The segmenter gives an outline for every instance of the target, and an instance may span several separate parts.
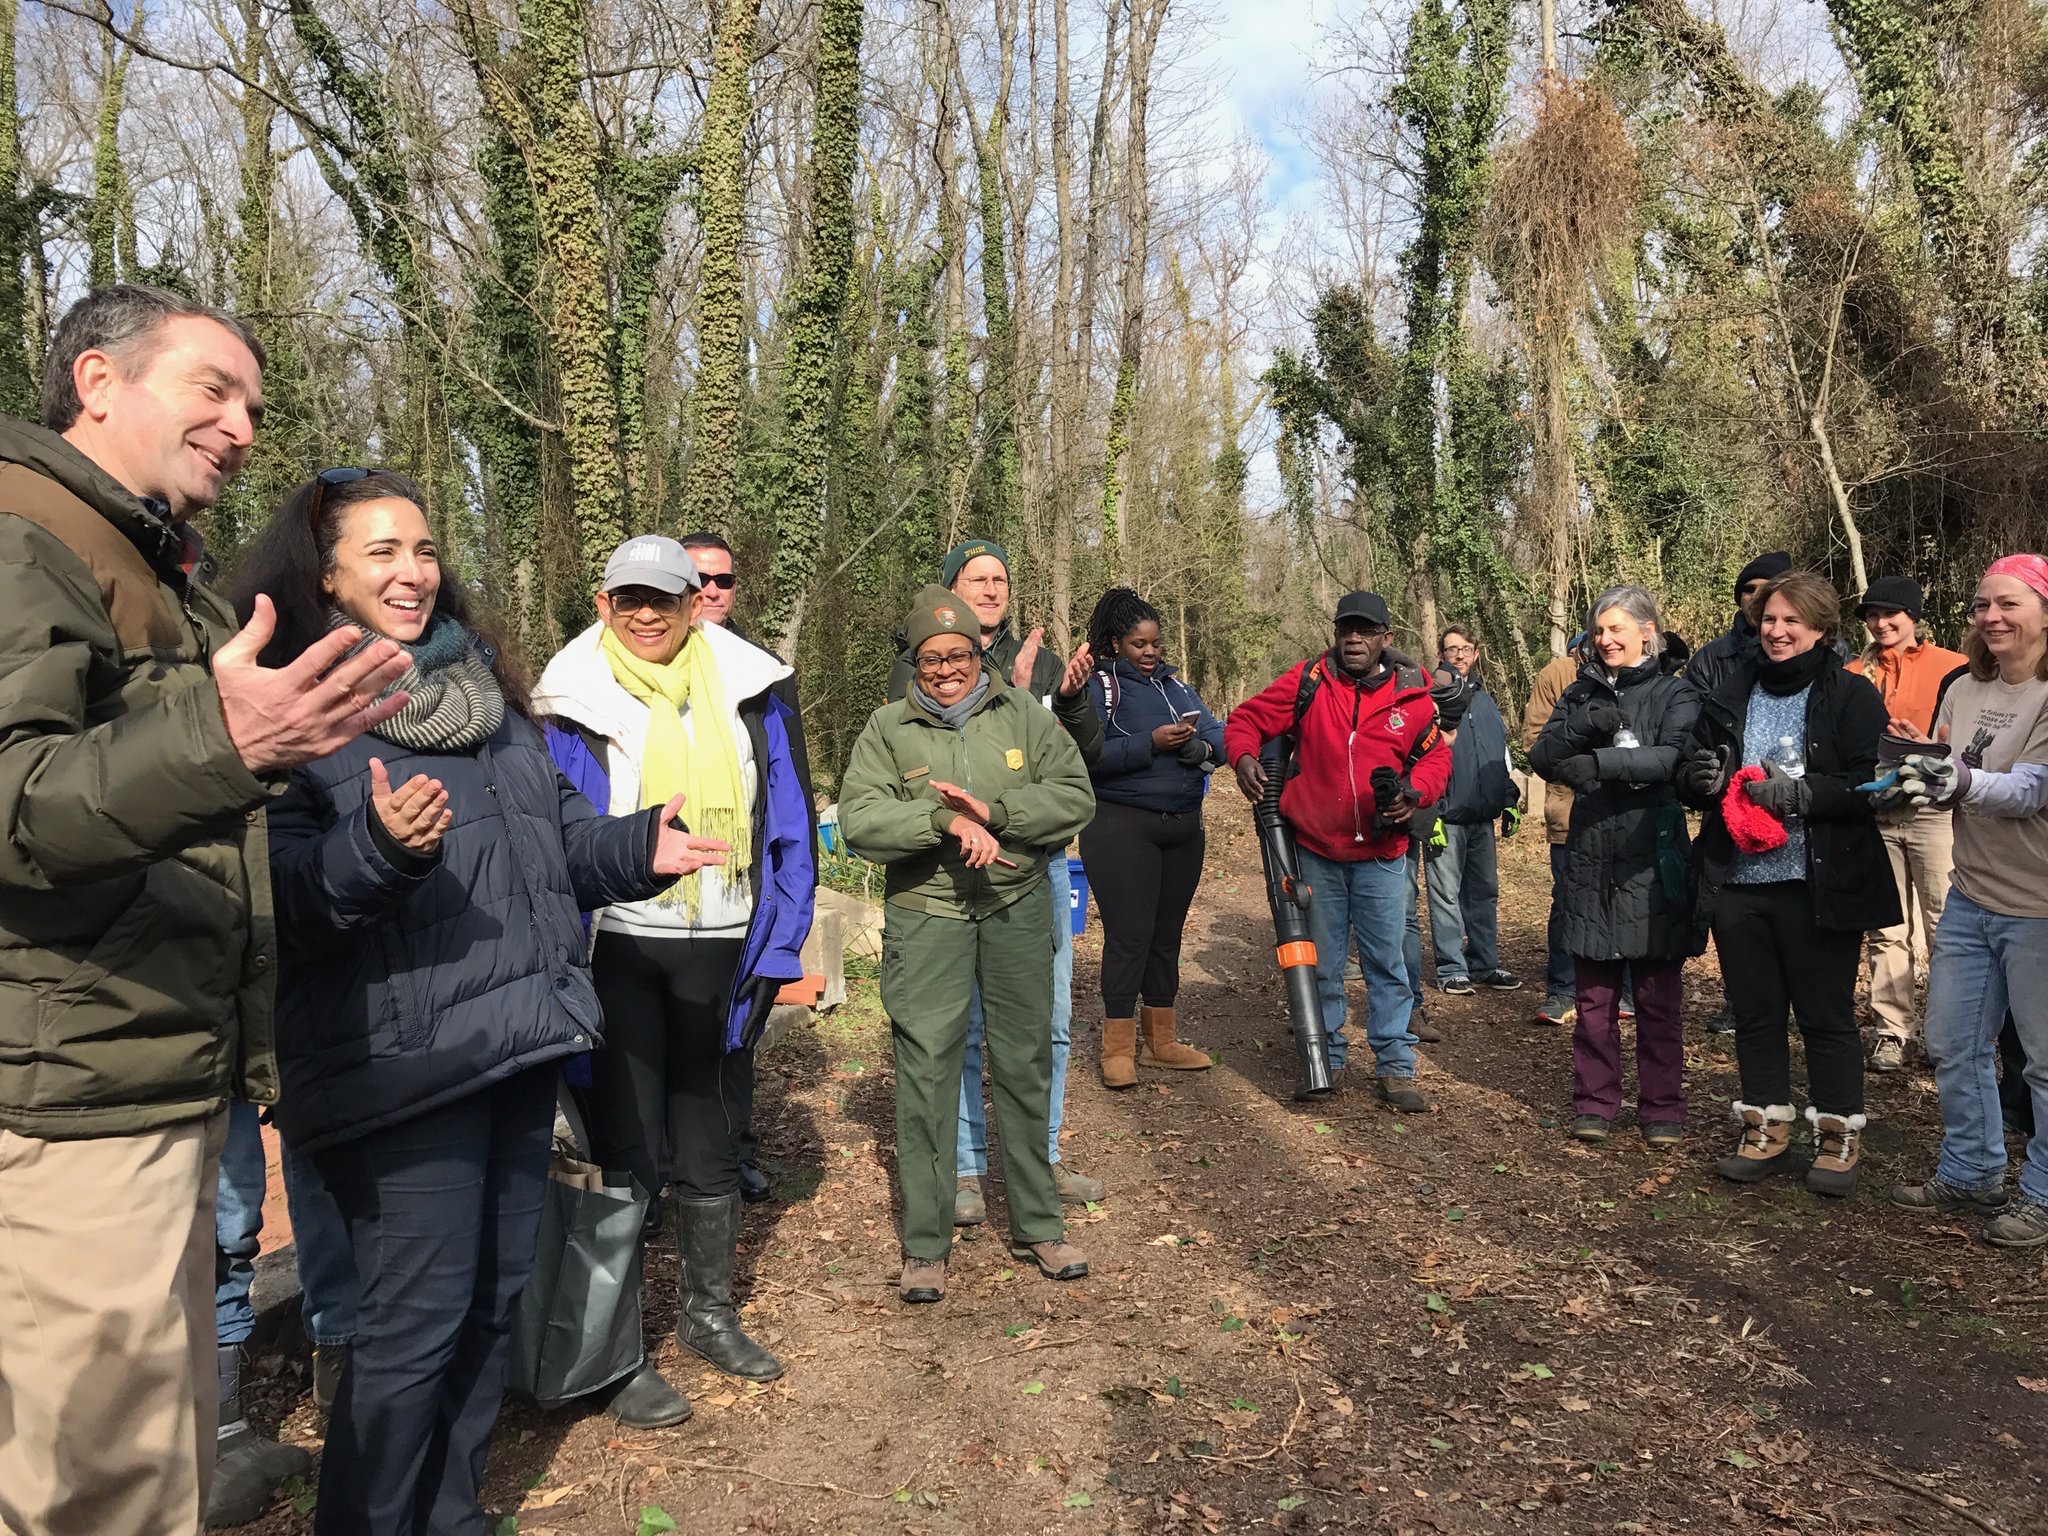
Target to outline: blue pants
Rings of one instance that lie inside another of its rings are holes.
[[[1065,850],[1056,848],[1048,854],[1048,884],[1051,893],[1055,939],[1053,955],[1052,1066],[1048,1153],[1052,1164],[1061,1161],[1058,1142],[1063,1119],[1064,1090],[1070,1053],[1073,953],[1071,918],[1072,888]],[[980,990],[977,984],[970,1003],[968,1030],[960,1084],[956,1169],[958,1177],[982,1177],[988,1172],[987,1139],[983,1085],[984,1020]]]
[[[1375,1057],[1375,1075],[1390,1078],[1414,1077],[1416,1039],[1409,1028],[1414,1004],[1406,973],[1404,899],[1412,912],[1414,888],[1405,858],[1344,862],[1330,861],[1304,847],[1298,850],[1300,872],[1314,894],[1308,918],[1317,952],[1317,983],[1332,1069],[1343,1068],[1346,1056],[1344,975],[1348,948],[1356,942],[1367,987],[1367,1036]]]
[[[230,1105],[227,1136],[220,1164],[216,1214],[216,1343],[228,1345],[246,1342],[255,1327],[251,1291],[261,1230],[266,1181],[265,1157],[257,1107],[239,1102]],[[285,1184],[302,1295],[302,1318],[307,1338],[318,1347],[349,1345],[354,1337],[357,1287],[354,1256],[340,1216],[311,1162],[284,1149]]]
[[[1404,968],[1413,1008],[1419,1011],[1425,1006],[1422,976],[1422,943],[1419,910],[1420,893],[1423,881],[1421,845],[1411,839],[1406,857],[1407,892],[1406,896],[1403,952]]]
[[[1960,1188],[1982,1191],[2003,1186],[2007,1157],[1996,1071],[1997,1044],[2008,1009],[2027,1058],[2025,1077],[2035,1112],[2035,1133],[2030,1139],[2018,1182],[2023,1199],[2048,1206],[2048,1067],[2048,919],[2012,917],[1992,912],[1951,889],[1931,946],[1924,1039],[1938,1085],[1943,1131],[1937,1177]]]
[[[1427,861],[1426,873],[1437,982],[1498,971],[1497,905],[1499,892],[1497,856],[1493,822],[1469,824],[1442,824],[1446,844]]]
[[[1547,999],[1574,999],[1576,990],[1573,958],[1565,946],[1564,886],[1568,864],[1566,844],[1552,843],[1549,847],[1552,886],[1548,920],[1545,989]]]
[[[423,1114],[315,1153],[321,1171],[347,1221],[363,1282],[359,1327],[331,1415],[314,1526],[316,1536],[383,1536],[387,1533],[485,1536],[479,1489],[504,1390],[510,1330],[518,1300],[533,1267],[551,1144],[559,1065],[550,1061]]]

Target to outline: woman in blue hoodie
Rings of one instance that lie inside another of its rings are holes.
[[[1090,617],[1087,642],[1099,668],[1090,680],[1091,697],[1106,726],[1102,757],[1089,768],[1098,801],[1097,817],[1081,835],[1081,854],[1105,929],[1101,984],[1104,1013],[1101,1078],[1110,1089],[1135,1086],[1137,1066],[1198,1070],[1211,1065],[1207,1052],[1177,1042],[1175,1009],[1182,932],[1201,872],[1205,841],[1200,809],[1208,774],[1224,760],[1222,726],[1164,658],[1160,614],[1134,591],[1120,586],[1105,593]],[[1141,996],[1144,1043],[1138,1041]]]

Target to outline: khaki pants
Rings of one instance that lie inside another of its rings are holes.
[[[1914,972],[1915,954],[1926,955],[1948,891],[1953,860],[1953,824],[1950,812],[1925,810],[1902,824],[1883,826],[1882,835],[1906,920],[1872,935],[1870,1001],[1883,1035],[1910,1041],[1920,1033],[1915,1006]]]
[[[0,1532],[8,1536],[196,1536],[212,1475],[219,1408],[214,1299],[216,1178],[227,1120],[225,1113],[154,1132],[71,1141],[43,1141],[0,1130]]]

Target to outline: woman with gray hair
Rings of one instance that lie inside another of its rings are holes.
[[[1701,705],[1692,686],[1660,665],[1662,642],[1655,599],[1639,586],[1606,589],[1590,608],[1578,679],[1564,691],[1529,757],[1537,774],[1574,790],[1563,894],[1566,948],[1574,960],[1577,1013],[1574,1040],[1574,1137],[1587,1143],[1604,1143],[1622,1103],[1618,1007],[1625,980],[1633,979],[1636,1013],[1639,1125],[1651,1147],[1675,1147],[1682,1139],[1687,1111],[1683,1084],[1682,965],[1691,948],[1687,828],[1675,785]]]

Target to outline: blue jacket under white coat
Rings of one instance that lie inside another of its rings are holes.
[[[1182,813],[1200,808],[1207,772],[1224,762],[1223,727],[1172,666],[1161,661],[1149,677],[1119,656],[1090,676],[1090,697],[1104,722],[1105,739],[1102,756],[1088,768],[1098,799],[1149,811]],[[1196,735],[1211,747],[1207,766],[1183,763],[1175,753],[1155,753],[1151,732],[1160,726],[1179,722],[1183,713],[1196,712]]]
[[[281,945],[278,1039],[282,1089],[275,1114],[285,1138],[301,1152],[347,1141],[462,1098],[529,1067],[588,1051],[601,1040],[601,1014],[589,973],[579,912],[590,906],[649,897],[671,882],[652,873],[656,813],[604,818],[557,770],[535,725],[510,712],[495,734],[472,753],[415,752],[369,735],[297,771],[268,813],[271,881]],[[442,781],[453,819],[434,857],[411,856],[371,824],[369,759],[381,758],[395,787],[422,773]]]
[[[726,1050],[736,1050],[756,1036],[780,987],[803,976],[800,952],[813,920],[815,897],[815,822],[803,793],[790,748],[788,707],[769,690],[790,671],[777,659],[718,626],[700,625],[697,633],[715,652],[739,726],[749,737],[760,780],[753,807],[752,910],[727,1010]],[[638,754],[644,745],[646,707],[618,685],[601,653],[602,625],[594,625],[568,643],[549,664],[535,695],[536,708],[548,716],[547,746],[565,777],[602,810],[611,804],[614,754]]]

